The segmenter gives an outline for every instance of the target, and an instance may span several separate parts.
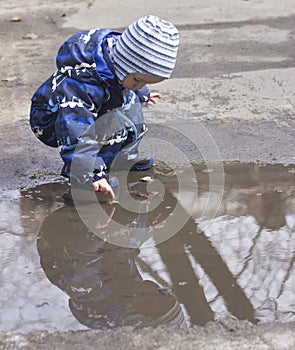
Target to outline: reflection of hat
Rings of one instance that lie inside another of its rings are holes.
[[[161,293],[158,285],[151,281],[143,281],[135,284],[128,294],[121,293],[119,289],[114,295],[100,301],[96,300],[86,301],[70,298],[69,303],[71,311],[78,321],[90,328],[114,328],[120,326],[153,327],[164,324],[183,326],[185,325],[185,319],[181,308],[178,302],[171,294]]]
[[[113,55],[115,71],[118,77],[121,82],[128,74],[139,73],[160,77],[169,78],[173,70],[175,65],[179,41],[179,34],[177,29],[169,22],[153,15],[149,15],[139,19],[135,22],[128,26],[119,38],[114,49]]]

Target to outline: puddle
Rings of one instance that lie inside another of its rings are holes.
[[[225,165],[225,182],[223,199],[216,216],[209,226],[205,218],[200,218],[208,193],[209,173],[215,170],[195,166],[198,188],[197,204],[191,217],[170,239],[157,245],[144,245],[140,248],[125,248],[110,244],[89,230],[82,221],[74,206],[66,205],[63,195],[67,190],[67,183],[44,184],[25,191],[3,191],[0,203],[1,212],[0,223],[1,264],[0,281],[0,328],[6,331],[15,330],[26,332],[38,329],[53,331],[80,330],[89,328],[112,327],[123,325],[133,325],[138,327],[168,324],[188,326],[193,325],[203,325],[212,320],[227,317],[254,322],[286,322],[295,321],[295,265],[295,167],[234,163]],[[178,186],[175,178],[165,169],[157,169],[155,176],[163,182],[166,190],[164,199],[157,208],[148,213],[142,212],[131,213],[119,205],[102,205],[108,216],[130,228],[137,226],[137,232],[157,234],[158,230],[165,230],[167,217],[172,214],[177,202]],[[145,197],[144,184],[138,184],[131,179],[134,198],[142,205],[148,201],[152,201],[153,193]],[[189,208],[185,199],[194,186],[188,181],[183,195],[179,199],[184,214]],[[102,222],[98,216],[97,224],[100,231],[115,234],[109,221]],[[217,193],[221,188],[210,188],[210,192]]]

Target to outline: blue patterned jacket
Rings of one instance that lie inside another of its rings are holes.
[[[121,33],[108,29],[93,29],[88,31],[75,34],[63,43],[58,52],[56,59],[57,71],[38,88],[31,99],[30,123],[32,130],[39,139],[47,145],[54,147],[60,147],[60,153],[64,163],[62,175],[70,177],[71,163],[75,162],[75,168],[79,168],[84,182],[89,179],[96,180],[107,176],[108,166],[123,146],[134,141],[136,132],[126,125],[118,132],[108,135],[108,141],[101,146],[97,133],[102,115],[109,111],[120,108],[123,112],[128,104],[136,102],[140,105],[148,101],[150,92],[145,88],[134,92],[126,89],[124,91],[115,74],[111,57],[113,46]],[[136,113],[129,113],[128,117],[139,135],[146,128],[143,118],[141,108],[136,107]]]

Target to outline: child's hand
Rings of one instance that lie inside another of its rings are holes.
[[[92,184],[95,192],[99,191],[103,193],[104,195],[109,194],[110,194],[113,199],[115,198],[115,195],[113,191],[111,186],[109,185],[108,181],[104,178],[101,179],[96,181]]]
[[[150,93],[150,97],[149,101],[146,106],[148,107],[152,105],[152,104],[156,104],[157,102],[158,97],[159,99],[163,98],[161,94],[159,93]]]

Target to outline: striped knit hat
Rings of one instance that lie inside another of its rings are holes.
[[[117,77],[122,82],[127,75],[135,73],[145,74],[165,78],[169,78],[175,66],[179,41],[179,34],[177,29],[169,22],[152,15],[149,15],[141,18],[127,27],[119,38],[114,48],[113,55],[114,66]]]

